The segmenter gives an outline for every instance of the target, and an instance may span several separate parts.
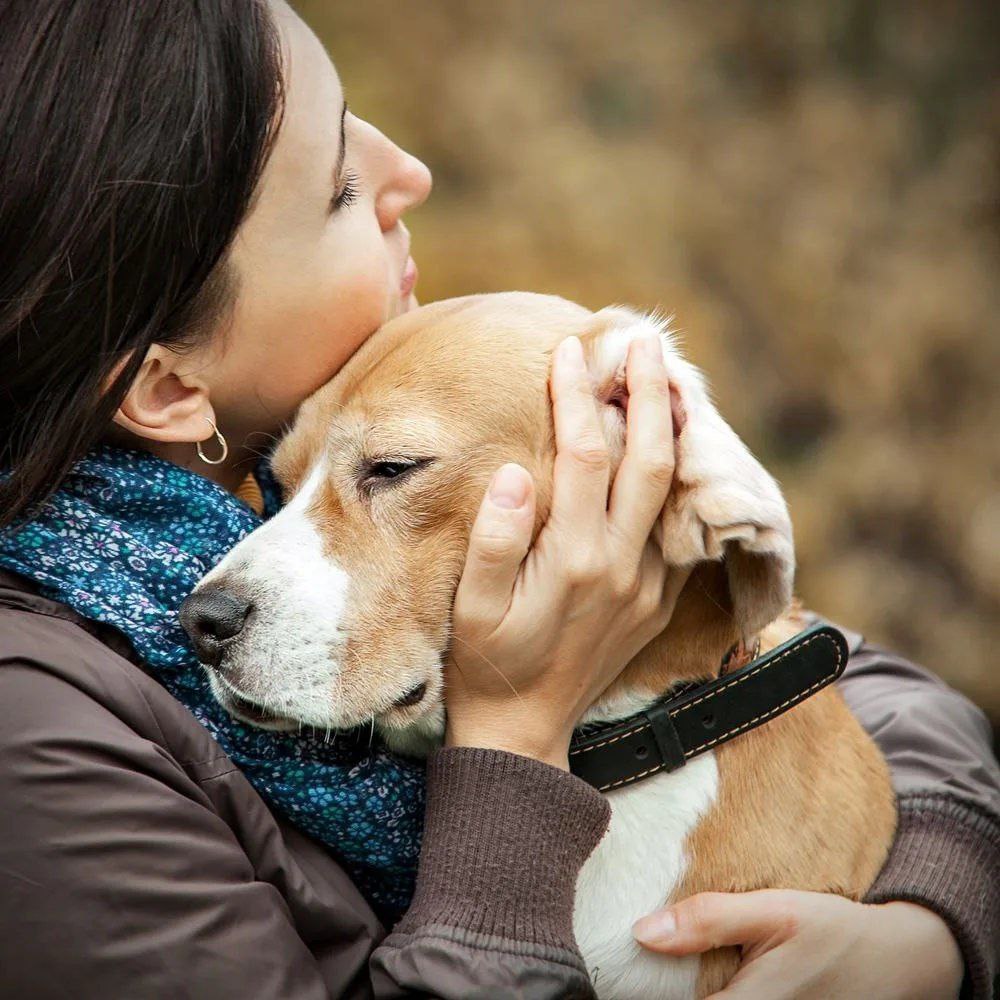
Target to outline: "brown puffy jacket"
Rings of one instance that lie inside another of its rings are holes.
[[[0,574],[0,998],[127,998],[582,997],[593,994],[571,930],[576,873],[606,828],[608,809],[603,797],[575,777],[540,763],[498,752],[469,749],[440,750],[429,762],[426,831],[414,904],[388,936],[332,855],[275,816],[194,717],[144,671],[123,638],[36,594],[24,581]],[[918,668],[852,638],[853,655],[840,689],[889,760],[899,798],[900,826],[892,853],[870,899],[911,899],[933,908],[948,921],[966,956],[968,995],[988,998],[997,945],[1000,784],[984,718],[970,703]]]

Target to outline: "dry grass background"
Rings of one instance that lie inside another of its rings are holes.
[[[690,356],[708,371],[723,413],[781,480],[793,512],[800,562],[798,589],[809,605],[923,661],[974,698],[1000,723],[1000,267],[1000,85],[994,49],[1000,22],[994,4],[955,0],[897,3],[886,0],[617,0],[365,0],[362,4],[301,0],[295,5],[326,42],[346,86],[352,108],[426,161],[435,173],[436,192],[411,221],[424,301],[471,292],[518,288],[561,294],[595,308],[618,301],[675,312]]]

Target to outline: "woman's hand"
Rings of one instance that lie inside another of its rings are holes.
[[[506,465],[496,472],[473,528],[464,572],[456,594],[451,662],[447,666],[448,743],[508,750],[566,768],[569,740],[579,718],[624,667],[647,644],[666,628],[688,571],[668,568],[649,536],[668,495],[675,467],[669,385],[657,338],[633,342],[627,362],[629,397],[626,453],[608,499],[609,461],[580,341],[571,336],[555,351],[551,381],[557,449],[551,512],[532,547],[535,501],[532,477],[519,465]]]
[[[832,894],[777,890],[742,893],[702,893],[641,919],[633,929],[638,942],[648,949],[674,956],[690,955],[726,945],[742,948],[742,963],[733,980],[710,1000],[856,1000],[943,1000],[959,996],[964,966],[958,946],[944,921],[932,911],[906,901],[867,906]]]

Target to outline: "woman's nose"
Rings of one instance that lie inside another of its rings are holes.
[[[379,193],[376,203],[376,208],[379,224],[383,232],[387,232],[395,227],[404,213],[424,202],[431,191],[432,179],[430,171],[424,163],[414,156],[394,146],[392,167]]]
[[[201,662],[214,667],[219,665],[225,645],[237,637],[243,629],[252,607],[250,602],[220,587],[210,587],[193,593],[185,600],[180,611],[180,623],[188,635]]]

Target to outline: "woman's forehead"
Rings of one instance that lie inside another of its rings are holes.
[[[288,241],[297,234],[306,235],[326,219],[326,208],[336,184],[336,171],[341,149],[341,124],[344,98],[340,80],[329,56],[311,29],[286,3],[274,3],[275,22],[280,33],[283,80],[283,106],[280,125],[260,186],[258,200],[243,234],[245,240],[255,232],[262,239],[250,239],[250,244],[270,246],[277,235]]]
[[[307,24],[283,2],[277,9],[276,21],[281,37],[285,105],[282,125],[275,148],[275,156],[281,155],[282,146],[286,155],[296,158],[306,155],[324,154],[328,160],[331,174],[340,150],[340,128],[344,99],[342,85],[333,63],[322,44]]]

